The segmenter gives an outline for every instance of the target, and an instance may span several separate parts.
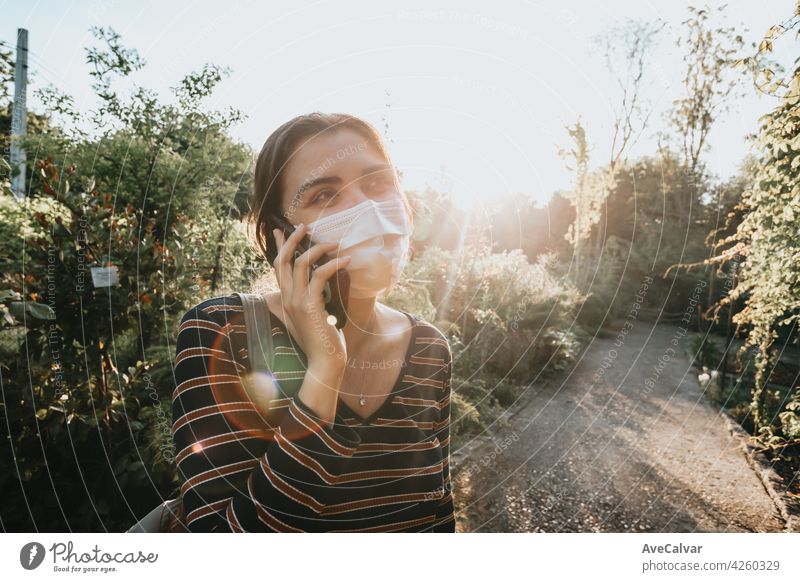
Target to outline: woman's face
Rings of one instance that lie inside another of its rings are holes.
[[[365,138],[347,127],[322,133],[304,143],[294,154],[288,163],[283,176],[283,193],[282,204],[283,216],[292,224],[308,224],[326,216],[345,210],[369,199],[379,201],[402,197],[397,176],[394,170]]]

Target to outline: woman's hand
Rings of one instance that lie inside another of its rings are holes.
[[[333,276],[337,270],[349,264],[350,257],[336,258],[315,269],[309,282],[309,268],[326,254],[336,250],[338,243],[315,244],[292,263],[297,245],[306,234],[307,226],[301,223],[286,240],[281,229],[274,229],[278,252],[273,265],[280,289],[287,327],[300,345],[307,358],[309,369],[328,373],[344,371],[347,360],[346,346],[343,333],[327,321],[328,315],[323,302],[324,283]]]

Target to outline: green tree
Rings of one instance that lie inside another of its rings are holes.
[[[567,161],[567,167],[574,175],[573,188],[565,193],[575,210],[575,219],[564,237],[573,247],[572,265],[571,272],[577,289],[585,290],[591,270],[584,265],[584,248],[593,228],[600,221],[602,207],[613,183],[613,174],[606,167],[592,172],[589,167],[590,152],[585,129],[578,119],[575,124],[566,128],[573,145],[570,149],[559,148],[559,155]]]
[[[733,318],[735,323],[749,326],[748,344],[759,348],[756,364],[756,384],[753,392],[752,411],[756,429],[769,436],[775,431],[777,418],[769,412],[767,405],[766,383],[774,363],[771,347],[777,336],[777,327],[795,328],[800,317],[800,242],[797,236],[797,225],[800,220],[800,59],[796,59],[791,76],[786,83],[773,85],[767,92],[778,93],[783,88],[778,106],[761,118],[760,130],[756,143],[759,151],[755,179],[742,198],[745,215],[734,236],[727,239],[732,245],[718,257],[721,261],[743,255],[738,284],[730,294],[732,299],[745,297],[745,308]],[[784,437],[800,439],[800,397],[796,388],[777,406]],[[795,17],[792,27],[800,25],[800,17]],[[771,50],[771,45],[762,45],[759,50]]]
[[[713,125],[730,106],[730,99],[736,94],[739,84],[735,71],[745,41],[735,28],[716,25],[714,19],[726,10],[726,4],[716,9],[689,7],[690,17],[683,22],[685,27],[683,35],[678,37],[677,44],[684,52],[683,60],[685,67],[683,82],[685,96],[675,100],[668,117],[681,141],[685,162],[694,171],[699,169],[701,158],[708,145],[708,137]]]
[[[0,335],[3,412],[8,431],[0,445],[0,509],[5,527],[20,530],[78,531],[123,530],[159,500],[174,494],[178,482],[171,450],[172,353],[178,320],[188,307],[222,287],[242,288],[251,282],[260,263],[235,225],[246,205],[252,150],[227,136],[227,129],[241,118],[238,112],[204,111],[203,103],[225,75],[212,64],[184,77],[174,88],[169,103],[139,86],[126,96],[116,89],[117,82],[145,64],[112,30],[92,29],[99,46],[86,50],[99,106],[88,115],[75,109],[72,99],[51,87],[38,93],[47,107],[48,131],[32,130],[24,144],[30,153],[29,197],[18,203],[8,191],[7,164],[0,201],[0,266],[3,328]],[[109,286],[95,286],[92,268],[113,268],[117,281]],[[18,501],[26,498],[37,500],[28,506]]]
[[[698,282],[696,274],[676,273],[669,277],[672,263],[683,261],[701,261],[707,254],[703,241],[709,228],[705,209],[699,193],[711,189],[707,181],[697,183],[694,175],[674,153],[664,149],[660,155],[644,157],[619,164],[615,171],[615,179],[605,203],[600,221],[606,227],[602,253],[594,259],[596,263],[595,271],[605,283],[595,287],[594,292],[615,315],[630,308],[630,302],[646,276],[652,276],[654,280],[646,295],[645,305],[669,313],[678,313],[683,311]],[[619,273],[619,278],[610,278],[608,273]]]

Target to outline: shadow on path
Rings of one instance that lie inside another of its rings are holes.
[[[612,339],[594,339],[570,373],[544,386],[532,386],[522,407],[496,435],[453,469],[457,501],[458,531],[507,532],[701,532],[782,531],[784,525],[774,505],[730,435],[714,407],[709,404],[684,353],[686,338],[677,326],[636,323],[621,347]]]

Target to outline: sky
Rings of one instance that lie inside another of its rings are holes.
[[[644,97],[651,114],[648,127],[629,154],[633,156],[655,152],[657,130],[665,130],[664,113],[681,93],[681,55],[674,43],[691,2],[634,0],[485,3],[468,0],[435,3],[413,0],[400,3],[311,1],[272,3],[244,0],[220,2],[112,1],[0,1],[0,40],[14,44],[18,27],[29,31],[29,109],[38,109],[33,90],[51,84],[72,96],[80,109],[89,110],[94,104],[84,47],[91,44],[90,25],[107,26],[119,32],[125,45],[136,49],[148,64],[131,81],[166,95],[182,76],[208,62],[233,69],[208,102],[209,108],[237,107],[248,117],[230,132],[257,150],[276,127],[296,115],[310,111],[347,112],[364,118],[385,134],[394,163],[403,171],[405,188],[420,190],[429,185],[450,191],[459,205],[485,208],[504,195],[519,191],[544,204],[556,190],[569,188],[572,178],[557,150],[570,144],[565,127],[580,118],[588,134],[593,165],[608,161],[613,113],[621,95],[593,39],[629,19],[665,22],[644,77]],[[749,90],[714,127],[706,160],[709,169],[723,180],[733,174],[750,146],[745,137],[758,129],[757,118],[775,105],[774,99]],[[749,43],[759,41],[770,26],[787,19],[793,12],[794,0],[732,0],[728,2],[726,24],[735,27]],[[786,65],[797,46],[794,35],[776,44],[776,57]],[[726,3],[711,0],[707,5],[714,8]]]

